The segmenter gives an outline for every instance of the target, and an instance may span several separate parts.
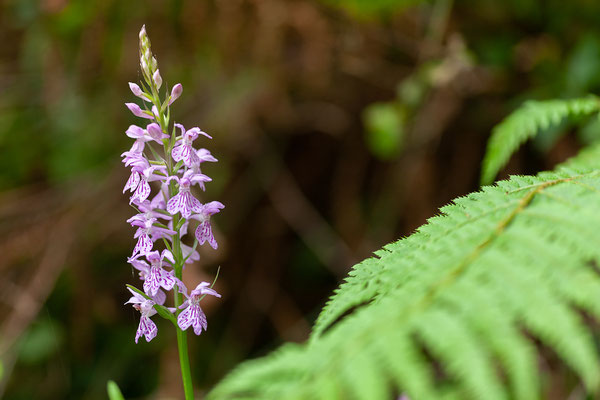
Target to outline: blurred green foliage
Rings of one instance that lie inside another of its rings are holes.
[[[111,380],[107,382],[107,391],[109,398],[109,400],[125,400],[118,386],[114,381]]]
[[[406,111],[404,109],[389,103],[375,103],[368,106],[365,110],[364,118],[366,127],[367,141],[369,148],[374,155],[380,159],[387,160],[397,157],[400,153],[405,132]]]

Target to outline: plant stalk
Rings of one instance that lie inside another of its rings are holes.
[[[176,328],[177,334],[177,341],[179,356],[181,372],[185,396],[185,400],[194,400],[193,386],[189,361],[187,339],[186,331]],[[178,307],[181,301],[181,294],[177,291],[175,295],[175,306]]]

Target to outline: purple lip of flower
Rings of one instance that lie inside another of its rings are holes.
[[[218,244],[212,232],[212,228],[210,222],[210,217],[218,212],[225,207],[223,204],[217,201],[213,201],[203,205],[201,212],[191,217],[200,221],[200,223],[195,232],[195,236],[201,246],[206,240],[213,249],[218,249]]]
[[[146,262],[137,258],[128,258],[127,262],[131,264],[134,268],[138,270],[140,280],[145,281],[150,274],[150,265]],[[160,305],[164,304],[166,300],[166,296],[165,292],[159,289],[154,296],[150,296],[155,303]]]
[[[217,297],[221,297],[221,295],[211,288],[209,282],[202,282],[192,291],[187,299],[179,308],[184,310],[179,315],[177,321],[178,325],[182,330],[186,330],[188,327],[193,326],[194,332],[196,335],[200,335],[202,331],[207,329],[207,322],[206,317],[199,304],[200,300],[203,295],[211,295]]]
[[[139,294],[129,288],[126,288],[134,295],[124,304],[131,304],[136,310],[140,311],[141,315],[140,321],[135,338],[135,343],[137,344],[139,339],[142,335],[145,336],[146,341],[149,342],[157,335],[157,328],[153,321],[149,318],[157,313],[153,307],[155,303],[151,300],[146,299]]]
[[[166,175],[166,167],[155,165],[149,166],[148,161],[140,162],[133,165],[131,174],[123,190],[123,194],[128,188],[133,194],[130,199],[130,203],[136,201],[140,203],[144,202],[150,194],[151,188],[148,182],[160,180],[163,181],[168,178],[164,175],[159,175],[154,172],[158,171]]]
[[[178,181],[179,185],[179,193],[170,199],[167,204],[167,211],[171,214],[175,216],[179,211],[184,218],[188,219],[193,212],[198,213],[202,210],[202,205],[190,192],[190,185],[191,183],[189,179],[184,177],[180,179],[178,176],[172,176],[167,179],[167,181],[174,180]]]
[[[134,169],[131,174],[123,190],[123,193],[129,189],[133,194],[130,198],[130,203],[137,200],[137,201],[142,202],[149,196],[151,190],[147,179],[143,179],[143,174],[139,172]]]
[[[138,255],[146,255],[153,249],[153,242],[159,238],[171,239],[171,235],[176,235],[175,231],[165,228],[154,226],[153,224],[156,220],[156,218],[149,218],[145,220],[134,220],[130,222],[131,225],[138,227],[134,235],[134,239],[139,239],[135,246],[131,257],[134,258]]]
[[[146,254],[146,257],[151,264],[148,276],[146,278],[143,286],[145,293],[153,297],[157,293],[160,287],[170,291],[174,287],[178,280],[176,277],[174,277],[172,272],[168,272],[162,269],[163,263],[170,266],[170,264],[163,261],[165,258],[173,263],[175,262],[173,256],[170,251],[164,250],[160,255],[158,251],[153,251]]]
[[[142,110],[137,104],[133,103],[125,103],[126,107],[136,116],[142,118],[150,119],[154,119],[154,116],[146,111]]]

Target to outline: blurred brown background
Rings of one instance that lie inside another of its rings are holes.
[[[213,179],[200,199],[222,201],[227,208],[212,220],[220,249],[201,248],[201,262],[186,271],[188,282],[210,279],[221,265],[217,288],[224,298],[204,303],[210,329],[199,338],[190,337],[194,379],[199,393],[205,391],[241,360],[262,355],[284,341],[304,341],[320,308],[351,266],[385,244],[413,231],[448,201],[478,188],[479,167],[491,128],[525,99],[576,96],[597,90],[600,84],[600,4],[593,1],[533,1],[282,0],[132,1],[104,0],[3,0],[0,4],[0,351],[1,371],[0,392],[5,399],[106,399],[105,382],[114,378],[127,398],[179,398],[181,391],[174,331],[160,320],[158,338],[150,343],[133,344],[139,314],[122,304],[129,298],[124,283],[139,283],[126,259],[134,244],[133,229],[124,222],[133,212],[121,191],[128,174],[118,156],[131,145],[123,131],[135,120],[122,103],[136,101],[126,83],[139,81],[137,40],[140,27],[145,23],[164,79],[170,86],[181,81],[185,92],[172,108],[173,118],[189,127],[198,125],[215,139],[205,145],[221,161],[204,169]],[[550,131],[518,152],[505,173],[530,173],[553,166],[598,136],[597,121],[587,121],[558,140],[559,130]]]

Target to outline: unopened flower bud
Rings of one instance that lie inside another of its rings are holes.
[[[168,104],[171,105],[174,101],[178,99],[182,93],[183,88],[180,82],[173,87],[170,95]]]
[[[150,119],[154,119],[154,117],[144,112],[137,104],[133,103],[124,103],[127,107],[134,115],[138,117]]]
[[[155,57],[153,56],[151,57],[151,61],[150,63],[151,67],[153,70],[157,69],[157,61]]]
[[[167,138],[169,138],[169,135],[163,133],[162,129],[161,128],[157,123],[152,123],[148,125],[146,129],[148,133],[153,139],[157,140],[161,140]]]
[[[147,63],[145,59],[142,57],[140,60],[140,65],[142,70],[146,75],[150,75],[150,71]]]
[[[143,51],[150,48],[150,42],[145,29],[145,25],[143,25],[139,33],[140,47]]]
[[[147,34],[145,28],[145,24],[144,24],[141,29],[139,33],[139,37],[140,41],[143,41],[145,38],[147,41]]]
[[[153,76],[153,80],[158,90],[161,87],[162,83],[162,78],[160,74],[158,69],[154,72]]]
[[[148,95],[142,91],[142,90],[137,84],[130,82],[129,81],[129,86],[133,94],[138,97],[146,101],[150,101],[150,99]]]

